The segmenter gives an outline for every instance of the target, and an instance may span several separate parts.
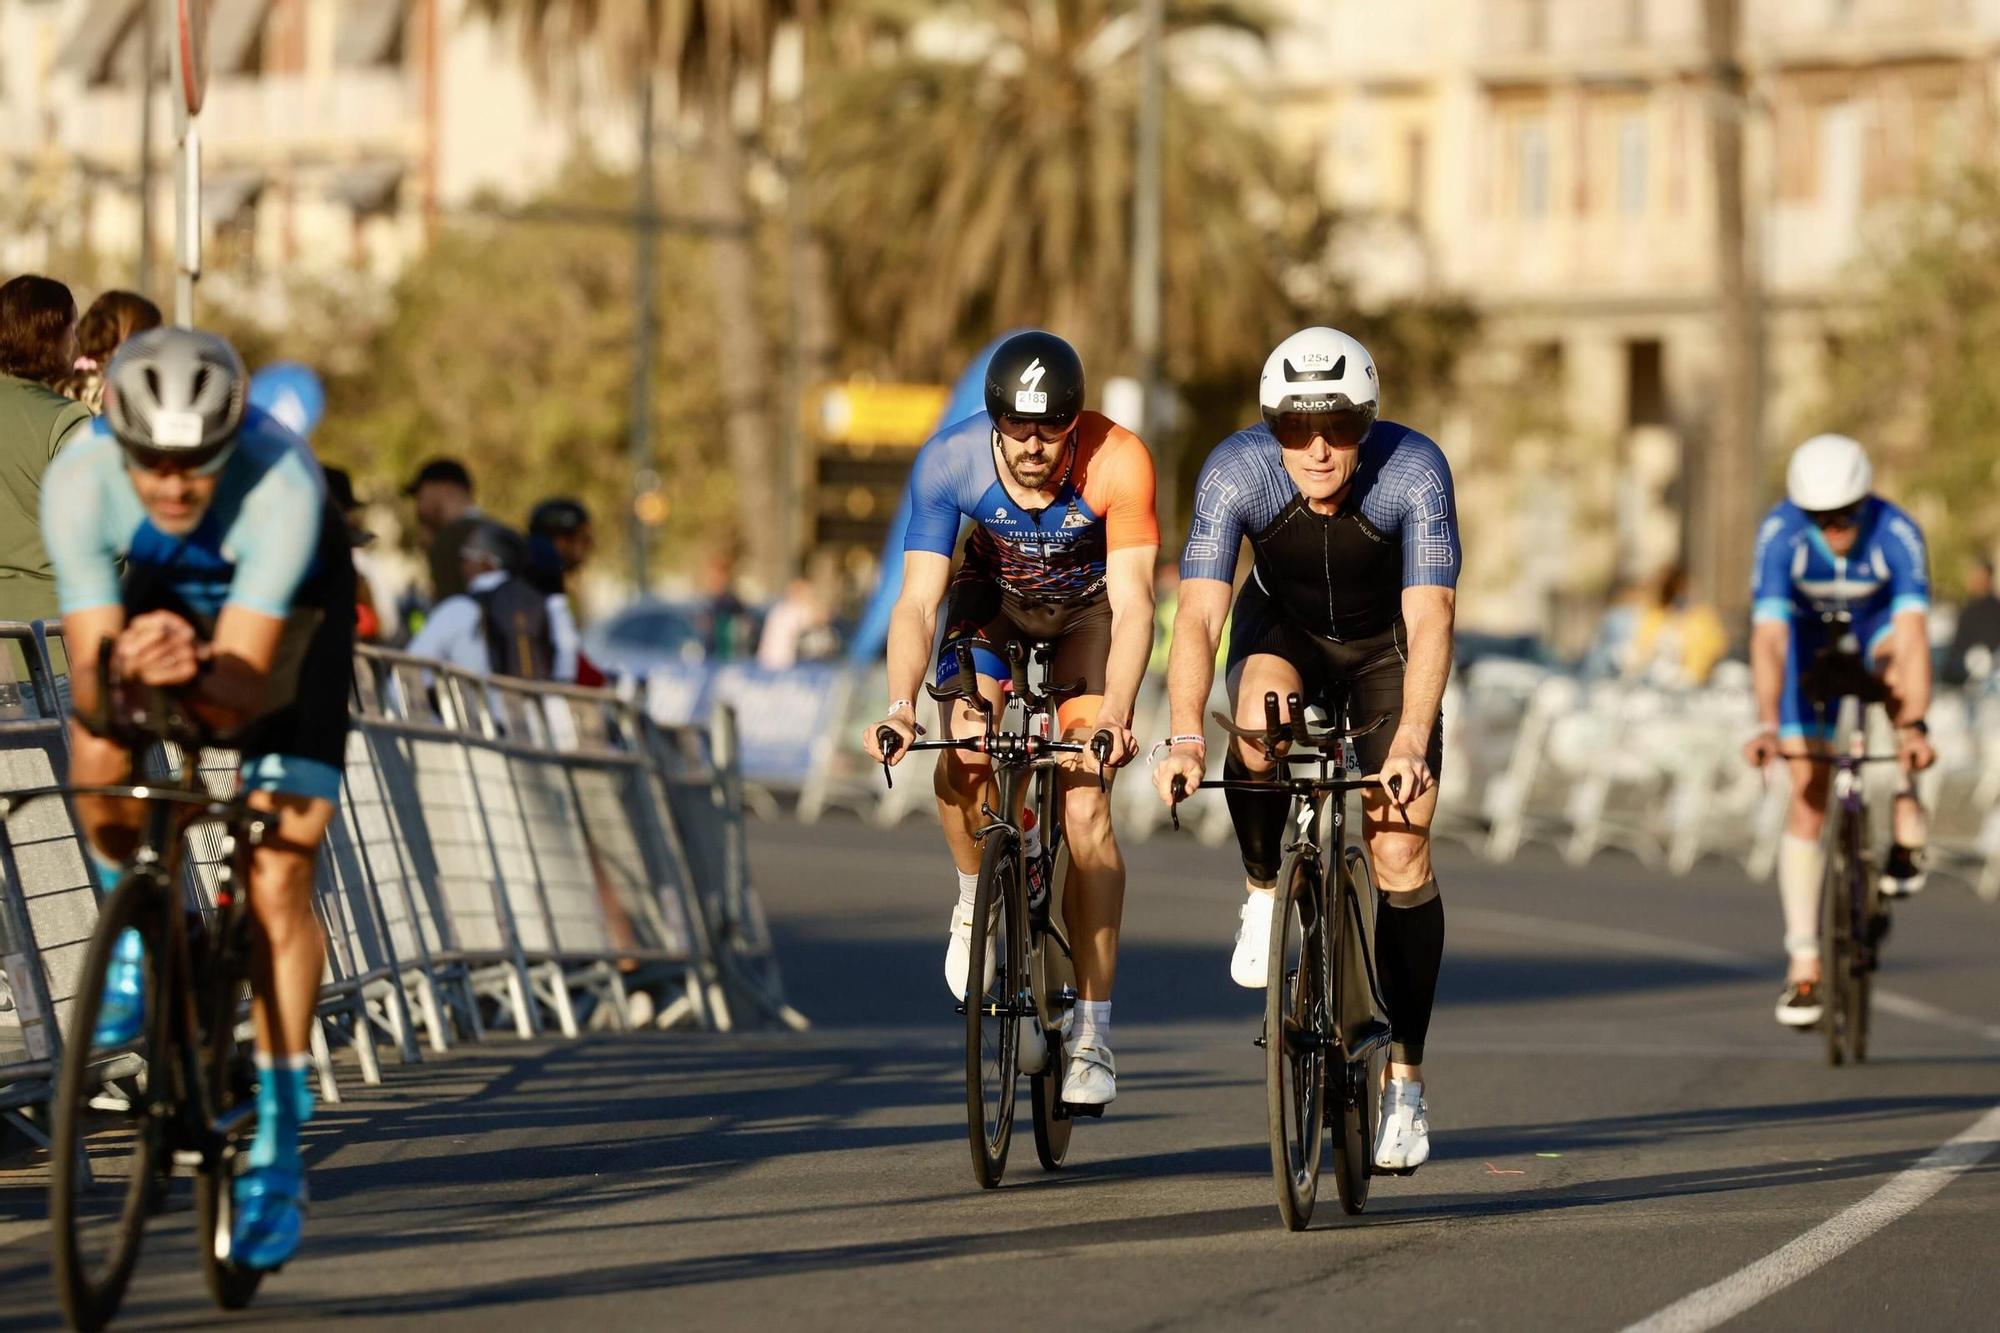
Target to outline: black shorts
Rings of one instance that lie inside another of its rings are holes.
[[[1103,592],[1068,603],[1031,603],[989,579],[963,578],[951,585],[945,608],[945,628],[934,680],[940,690],[956,689],[959,670],[954,647],[962,642],[972,645],[975,673],[1004,682],[1012,678],[1003,652],[1008,643],[1046,642],[1052,645],[1047,681],[1053,686],[1083,685],[1079,693],[1064,699],[1058,710],[1058,723],[1066,729],[1080,721],[1095,720],[1105,686],[1105,672],[1111,640],[1111,610]]]
[[[1357,760],[1364,772],[1379,773],[1401,720],[1404,679],[1407,663],[1405,628],[1399,616],[1384,632],[1358,640],[1332,641],[1306,631],[1284,616],[1254,579],[1246,583],[1233,609],[1226,673],[1233,687],[1241,664],[1251,655],[1266,654],[1284,659],[1297,669],[1303,681],[1306,701],[1320,703],[1338,721],[1338,706],[1344,698],[1349,704],[1349,726],[1359,728],[1386,714],[1383,724],[1353,741]],[[1442,710],[1426,745],[1426,760],[1434,777],[1442,773]]]

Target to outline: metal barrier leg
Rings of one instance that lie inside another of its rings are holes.
[[[321,1100],[329,1104],[338,1104],[343,1100],[334,1073],[330,1051],[324,1028],[324,1021],[316,1015],[310,1029],[310,1052],[319,1079]]]
[[[381,1072],[374,1041],[373,1027],[366,998],[361,989],[357,988],[350,1002],[351,1041],[360,1065],[364,1084],[375,1085],[381,1084]]]

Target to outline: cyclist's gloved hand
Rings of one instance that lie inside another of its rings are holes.
[[[1762,769],[1777,760],[1780,754],[1779,738],[1775,730],[1762,730],[1745,742],[1742,753],[1747,764],[1754,769]]]
[[[169,688],[188,684],[199,673],[201,648],[192,624],[172,612],[154,611],[135,617],[119,636],[113,651],[113,669],[120,678],[159,688]]]
[[[1935,749],[1926,732],[1905,727],[1899,729],[1897,750],[1899,763],[1906,771],[1919,772],[1926,770],[1936,762]]]
[[[1206,773],[1206,753],[1204,744],[1190,740],[1172,746],[1159,760],[1153,771],[1154,784],[1162,802],[1172,807],[1175,802],[1172,783],[1176,777],[1183,779],[1184,789],[1188,793],[1196,790]]]
[[[882,719],[864,725],[863,741],[864,749],[873,761],[893,765],[899,763],[908,754],[910,745],[923,733],[923,728],[916,722],[913,706],[900,700]],[[886,755],[880,733],[885,728],[894,733],[900,742]]]

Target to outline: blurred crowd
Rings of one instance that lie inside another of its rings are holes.
[[[480,508],[474,472],[459,459],[438,456],[420,466],[401,493],[410,522],[403,527],[414,563],[377,550],[366,506],[346,469],[325,465],[329,500],[346,521],[358,577],[356,616],[359,638],[478,671],[591,685],[604,682],[606,668],[640,670],[659,660],[753,661],[772,670],[837,656],[841,647],[837,596],[826,577],[795,579],[769,607],[754,607],[741,600],[735,552],[717,549],[702,563],[691,602],[637,602],[608,617],[595,652],[584,647],[580,582],[597,546],[592,516],[578,500],[555,495],[535,503],[518,526]],[[81,312],[67,284],[31,273],[0,283],[0,621],[30,621],[57,616],[53,575],[39,529],[41,482],[50,460],[101,411],[104,369],[125,339],[163,323],[160,307],[136,292],[107,290]],[[303,408],[292,382],[260,403],[264,376],[252,376],[251,402],[308,437],[320,408]]]

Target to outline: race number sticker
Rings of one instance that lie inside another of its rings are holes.
[[[1015,412],[1024,414],[1033,413],[1038,414],[1047,411],[1048,395],[1045,391],[1017,390],[1014,395]]]

